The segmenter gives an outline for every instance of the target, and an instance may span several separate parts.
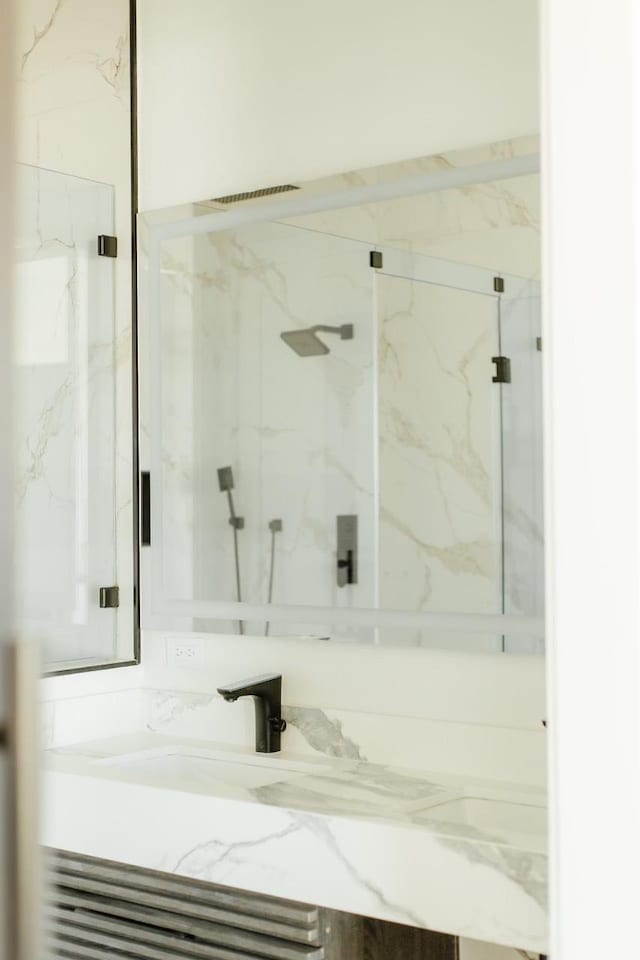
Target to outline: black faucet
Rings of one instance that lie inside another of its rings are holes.
[[[217,692],[228,702],[233,702],[242,697],[250,696],[254,698],[256,725],[256,753],[271,753],[280,751],[280,735],[286,728],[286,722],[281,718],[282,708],[281,697],[282,675],[270,674],[220,687]]]

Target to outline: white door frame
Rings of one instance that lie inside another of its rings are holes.
[[[548,625],[548,677],[551,795],[551,960],[610,960],[637,955],[640,945],[637,923],[640,852],[640,588],[639,478],[640,428],[638,278],[638,133],[638,82],[632,59],[640,59],[639,23],[633,0],[542,0],[544,266],[546,311],[544,330]]]
[[[14,89],[13,25],[11,0],[0,0],[0,728],[6,731],[8,717],[7,656],[11,627],[12,572],[13,482],[11,467],[11,381],[10,377],[12,312],[11,291],[13,247],[12,228],[13,193],[12,186],[14,161],[12,128]],[[6,746],[0,746],[0,960],[10,960],[14,955],[16,925],[14,921],[16,908],[14,848],[10,831],[13,798],[11,766]]]

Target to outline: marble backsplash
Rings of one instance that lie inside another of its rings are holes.
[[[545,784],[546,736],[542,723],[544,716],[544,665],[541,658],[459,654],[408,648],[352,647],[342,644],[274,637],[267,640],[252,637],[172,635],[144,632],[145,661],[142,676],[131,684],[129,668],[120,671],[121,689],[95,688],[91,695],[83,694],[83,678],[56,688],[62,692],[54,697],[52,682],[44,681],[42,712],[46,747],[146,729],[175,736],[193,737],[252,748],[255,735],[254,710],[250,700],[227,704],[215,691],[220,684],[273,671],[283,672],[283,705],[288,724],[283,748],[294,753],[317,754],[538,785]],[[195,664],[175,668],[175,648],[183,642],[192,646]]]
[[[393,764],[405,768],[436,770],[443,773],[479,777],[491,776],[516,783],[537,784],[544,781],[545,745],[544,735],[536,731],[502,729],[419,718],[286,705],[282,709],[288,728],[283,737],[283,748],[293,753]],[[254,711],[250,702],[239,702],[230,707],[215,693],[160,689],[141,689],[46,701],[41,704],[41,741],[43,748],[60,747],[86,740],[142,730],[251,748],[255,737]]]

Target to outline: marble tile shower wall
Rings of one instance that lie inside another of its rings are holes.
[[[82,631],[83,615],[77,602],[66,628],[62,616],[55,633],[38,631],[51,660],[114,655],[119,641],[124,654],[129,651],[132,633],[131,358],[131,262],[128,239],[131,235],[129,49],[129,0],[111,0],[107,4],[93,0],[22,0],[16,6],[18,35],[16,69],[18,84],[17,125],[17,154],[20,162],[37,168],[96,182],[96,190],[110,190],[109,220],[120,240],[120,255],[115,263],[115,292],[108,343],[102,329],[100,343],[82,344],[83,318],[87,316],[87,291],[76,272],[71,275],[60,299],[52,286],[49,297],[38,298],[39,320],[57,331],[58,345],[77,344],[76,362],[56,365],[47,358],[31,371],[40,384],[39,409],[24,410],[17,429],[19,479],[26,507],[18,534],[32,563],[38,555],[37,535],[50,528],[51,510],[60,514],[75,508],[78,518],[90,512],[91,527],[97,522],[88,484],[80,485],[73,505],[68,492],[61,492],[59,483],[61,456],[81,482],[84,455],[77,444],[62,452],[64,437],[76,436],[78,403],[94,366],[109,397],[109,416],[100,418],[100,429],[106,434],[115,429],[115,449],[110,467],[114,488],[101,509],[110,519],[110,530],[93,546],[113,563],[113,574],[122,591],[116,626],[108,643],[95,631]],[[56,233],[51,218],[51,198],[43,194],[48,203],[32,216],[36,239],[40,230],[39,258],[78,260],[79,235],[74,232],[73,202],[62,193]],[[76,556],[65,575],[78,595],[89,586],[91,603],[97,600],[97,583],[86,584],[86,525],[72,518]],[[93,377],[88,407],[97,417],[99,385]],[[45,594],[35,599],[53,612]]]
[[[500,609],[500,558],[496,519],[500,497],[496,466],[499,433],[496,422],[495,388],[488,377],[488,358],[497,352],[496,301],[476,294],[390,276],[377,277],[379,357],[378,377],[379,431],[380,603],[384,608],[492,613]],[[395,634],[398,642],[435,642],[419,630],[383,630],[385,643]],[[463,641],[471,649],[499,649],[498,638],[470,636]],[[461,637],[453,639],[459,650]]]
[[[485,611],[498,610],[503,587],[506,612],[541,617],[544,607],[541,400],[541,363],[534,345],[540,333],[540,300],[534,297],[502,304],[502,351],[511,357],[514,376],[503,409],[503,438],[487,436],[488,423],[498,421],[495,409],[487,417],[490,386],[486,379],[486,358],[497,351],[497,317],[489,317],[483,298],[380,277],[378,284],[380,451],[380,593],[384,606]],[[292,223],[358,240],[376,243],[540,281],[540,188],[538,175],[525,176],[297,218]],[[417,160],[382,171],[361,170],[334,179],[333,190],[371,184],[376,178],[430,172],[537,152],[539,140],[531,136],[462,152]],[[469,649],[500,649],[501,638],[456,637],[454,646],[468,645]],[[541,653],[543,641],[533,638],[507,638],[508,650]],[[503,496],[504,585],[500,575],[500,532],[496,520],[499,496]],[[424,494],[422,501],[406,475],[410,464]],[[502,490],[497,476],[501,471],[495,457],[502,441]],[[416,396],[422,400],[419,422],[415,422]],[[423,503],[438,504],[435,511],[424,511]],[[406,643],[410,636],[404,630],[397,638]],[[428,646],[433,640],[426,634],[419,641]]]
[[[359,244],[305,231],[303,245],[298,232],[277,224],[264,224],[227,234],[172,241],[163,247],[162,293],[163,419],[163,542],[165,583],[174,596],[203,599],[235,599],[233,537],[229,525],[226,499],[217,488],[216,469],[233,466],[235,506],[246,524],[240,534],[243,598],[258,603],[267,602],[270,567],[270,521],[279,519],[275,602],[369,606],[375,602],[375,572],[373,474],[373,329],[349,342],[338,341],[321,365],[307,364],[285,345],[278,334],[288,328],[327,321],[327,315],[346,324],[371,315],[373,280]],[[356,513],[360,520],[360,584],[350,591],[339,591],[328,559],[333,549],[337,513]],[[313,632],[304,624],[292,624],[288,633]],[[248,624],[247,632],[264,632],[264,623]],[[232,625],[211,624],[214,629],[232,629]]]

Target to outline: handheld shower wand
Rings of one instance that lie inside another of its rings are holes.
[[[238,531],[244,528],[244,518],[237,515],[235,510],[232,492],[234,488],[233,472],[231,466],[218,468],[217,473],[220,492],[226,492],[228,501],[229,513],[229,523],[233,529],[234,556],[235,562],[236,596],[238,603],[242,600],[239,554]],[[238,632],[243,635],[244,632],[243,621],[238,620]]]

